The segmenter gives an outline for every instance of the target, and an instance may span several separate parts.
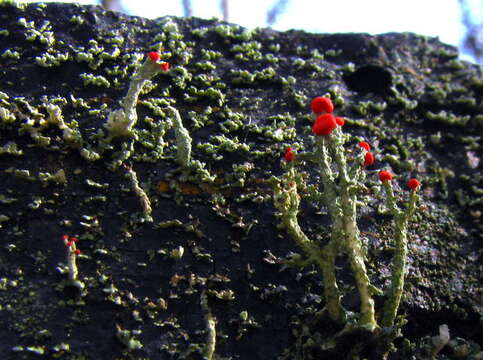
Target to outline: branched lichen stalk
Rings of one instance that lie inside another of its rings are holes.
[[[408,207],[404,212],[397,207],[391,183],[390,181],[385,181],[383,184],[387,194],[386,203],[389,209],[395,218],[394,241],[395,241],[394,248],[393,265],[391,277],[391,284],[384,307],[384,313],[382,323],[383,327],[390,327],[394,325],[403,292],[406,268],[407,248],[407,229],[408,221],[414,212],[418,196],[415,190],[411,191],[410,199]]]
[[[358,317],[358,327],[374,332],[379,326],[376,320],[374,295],[382,295],[381,291],[371,284],[366,266],[366,257],[357,222],[358,196],[368,189],[361,182],[365,177],[365,167],[373,165],[375,159],[370,144],[364,141],[357,143],[361,150],[355,158],[347,159],[345,145],[350,136],[343,133],[344,119],[333,115],[334,107],[330,99],[325,97],[315,97],[310,104],[315,118],[312,128],[315,139],[315,149],[313,154],[302,154],[297,161],[298,156],[291,147],[287,148],[284,157],[288,170],[281,180],[274,178],[274,205],[280,212],[281,225],[285,227],[295,242],[308,256],[310,261],[316,262],[322,272],[324,284],[324,295],[329,316],[335,321],[346,322],[346,313],[341,304],[341,293],[337,287],[335,261],[340,252],[347,255],[360,297],[360,313]],[[395,218],[395,252],[391,286],[385,306],[383,323],[385,327],[393,325],[403,290],[407,251],[407,226],[409,217],[414,213],[417,197],[415,191],[421,184],[416,178],[410,179],[407,186],[413,190],[408,208],[404,211],[399,210],[389,183],[393,176],[389,171],[381,170],[378,177],[384,184],[388,195],[387,203]],[[308,238],[301,228],[297,219],[300,202],[300,197],[297,191],[297,184],[304,185],[303,177],[295,172],[294,163],[304,159],[312,160],[318,164],[319,170],[318,177],[323,186],[320,193],[309,187],[309,199],[323,200],[330,216],[332,224],[330,240],[323,248]]]
[[[347,169],[347,162],[344,150],[344,141],[341,129],[337,129],[325,139],[329,146],[330,151],[338,167],[339,192],[340,204],[342,211],[342,222],[343,232],[345,236],[344,246],[355,278],[361,301],[361,308],[360,312],[359,325],[373,331],[377,326],[375,315],[374,300],[372,299],[370,279],[367,274],[361,242],[359,236],[359,230],[357,224],[357,211],[356,213],[357,198],[355,192],[355,185],[349,177]],[[334,231],[339,224],[333,223]]]
[[[341,304],[341,294],[336,281],[335,261],[344,238],[342,222],[343,214],[337,194],[337,189],[334,179],[334,175],[330,165],[331,160],[326,143],[328,140],[324,137],[316,138],[317,153],[321,156],[317,157],[320,169],[320,173],[324,189],[323,194],[325,203],[329,211],[332,222],[332,227],[331,238],[328,244],[326,245],[321,253],[323,260],[323,268],[324,288],[324,295],[329,316],[335,321],[344,322],[346,317],[346,313]]]
[[[337,322],[343,323],[346,318],[346,313],[340,302],[341,295],[337,285],[335,269],[335,260],[337,252],[337,247],[335,241],[331,241],[322,251],[317,244],[310,240],[300,227],[297,218],[300,200],[297,190],[295,181],[290,180],[288,184],[288,189],[282,189],[279,184],[276,185],[274,197],[275,201],[275,205],[281,213],[282,224],[296,243],[305,253],[309,258],[309,260],[314,261],[322,272],[324,285],[324,294],[326,302],[326,309],[331,319]],[[288,179],[294,179],[293,167],[289,173]]]

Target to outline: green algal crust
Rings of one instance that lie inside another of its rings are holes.
[[[100,75],[96,75],[85,73],[81,73],[83,74],[79,74],[80,78],[84,80],[84,85],[96,85],[96,86],[109,88],[111,85],[109,81],[104,76]]]
[[[3,214],[0,214],[0,230],[2,227],[1,223],[2,224],[4,222],[6,222],[10,220],[10,217],[7,216]]]
[[[81,148],[84,142],[76,120],[72,120],[68,123],[64,121],[61,107],[53,103],[66,103],[65,99],[43,99],[43,103],[38,108],[32,107],[21,98],[15,98],[16,105],[10,104],[9,107],[14,110],[13,114],[9,109],[0,106],[0,118],[3,124],[7,126],[19,120],[26,120],[21,123],[18,130],[19,134],[28,133],[39,147],[45,147],[49,145],[53,138],[43,134],[44,131],[55,127],[62,131],[62,138],[67,146],[74,149],[78,149],[82,156],[91,159],[96,159],[100,156],[89,149]],[[19,155],[22,153],[16,152],[13,144],[6,144],[0,151],[2,153],[7,153]],[[46,111],[48,115],[47,118],[43,112],[38,111],[41,109]],[[20,107],[25,107],[26,111],[24,114]]]
[[[223,57],[223,53],[213,50],[201,49],[201,53],[202,57],[206,60],[215,60],[219,58]]]
[[[235,59],[239,60],[248,61],[252,60],[257,61],[262,60],[263,56],[260,50],[261,50],[262,46],[259,42],[255,41],[246,42],[241,44],[237,44],[232,47],[230,51],[235,53]]]
[[[430,111],[426,112],[426,117],[430,120],[440,122],[448,125],[465,126],[469,121],[471,117],[469,115],[467,116],[458,116],[450,112],[447,112],[443,110],[438,113],[434,113]]]
[[[16,178],[21,179],[32,181],[34,181],[36,180],[34,176],[31,176],[31,175],[29,170],[21,169],[16,169],[12,167],[3,170],[7,173],[13,174]]]
[[[40,43],[49,47],[55,43],[55,39],[54,34],[51,30],[53,30],[49,22],[45,21],[40,27],[36,27],[34,21],[27,22],[25,18],[18,18],[17,24],[25,28],[27,30],[23,33],[28,41],[34,41],[38,39]]]
[[[39,178],[40,182],[47,185],[49,183],[53,183],[61,185],[65,185],[67,184],[67,180],[64,169],[59,169],[56,173],[52,174],[47,172],[39,172]]]
[[[25,346],[27,347],[21,346],[15,346],[10,349],[14,352],[29,352],[38,355],[44,355],[46,351],[45,351],[44,347],[38,346]]]
[[[74,24],[78,25],[82,25],[84,23],[84,19],[80,16],[78,15],[74,15],[74,17],[73,15],[69,21]]]
[[[384,181],[383,185],[386,192],[386,204],[390,212],[394,217],[394,247],[393,266],[391,278],[391,285],[387,295],[387,299],[384,305],[384,313],[382,321],[382,326],[389,327],[393,326],[397,315],[397,311],[402,297],[404,285],[404,280],[406,269],[407,245],[407,228],[409,219],[416,212],[416,205],[419,199],[416,190],[412,190],[410,196],[409,203],[405,210],[398,208],[392,187],[391,181]]]
[[[254,84],[261,81],[273,81],[276,79],[277,73],[272,67],[268,67],[260,71],[257,70],[252,73],[246,70],[231,70],[230,74],[232,77],[232,84]]]
[[[0,118],[2,121],[3,122],[7,124],[15,122],[16,118],[15,117],[8,109],[1,106],[0,107]]]
[[[14,50],[13,52],[11,49],[6,49],[0,56],[1,58],[8,59],[12,59],[16,60],[20,59],[20,55],[21,56],[19,52]]]
[[[60,66],[62,62],[69,60],[69,54],[67,53],[59,53],[52,55],[48,53],[45,53],[41,56],[34,57],[37,64],[43,67],[51,67]]]
[[[253,167],[255,167],[253,163],[246,162],[242,164],[232,164],[233,173],[227,174],[226,177],[227,183],[231,183],[233,185],[231,186],[239,187],[243,187],[245,184],[246,179],[248,172],[249,172],[255,168]]]
[[[80,132],[77,128],[77,123],[74,121],[68,124],[64,120],[61,109],[59,106],[52,104],[46,104],[45,108],[50,116],[45,120],[45,125],[52,124],[57,126],[62,132],[62,137],[66,144],[73,148],[79,148],[82,146],[83,142],[82,136]]]
[[[116,325],[116,335],[118,340],[130,350],[132,350],[139,349],[143,347],[143,345],[140,341],[135,338],[134,339],[134,335],[137,335],[141,333],[141,331],[137,331],[133,330],[133,331],[122,329],[117,323]]]
[[[6,144],[1,147],[0,148],[0,155],[5,154],[13,155],[15,156],[19,156],[23,155],[23,150],[19,149],[17,144],[14,142],[7,142]]]
[[[89,66],[92,70],[96,70],[103,64],[104,60],[109,59],[113,59],[117,58],[120,54],[120,50],[115,46],[112,48],[111,53],[107,52],[104,47],[100,46],[96,40],[92,39],[89,42],[89,48],[80,47],[76,52],[76,60],[79,62],[87,62]]]

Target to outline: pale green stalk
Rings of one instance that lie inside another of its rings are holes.
[[[342,215],[342,224],[344,231],[345,239],[344,246],[348,256],[360,296],[361,302],[359,325],[371,331],[378,327],[375,317],[374,301],[372,297],[371,284],[367,272],[364,259],[364,254],[359,236],[359,230],[357,224],[357,211],[356,206],[357,202],[356,189],[356,185],[352,179],[350,179],[347,170],[347,162],[344,150],[344,138],[341,130],[338,127],[328,138],[327,142],[338,168],[339,174],[339,195],[341,203]]]
[[[191,159],[192,139],[187,129],[183,125],[181,117],[178,111],[174,107],[168,106],[168,110],[172,113],[173,117],[173,125],[175,130],[175,134],[177,146],[177,160],[180,165],[184,167],[189,167],[191,163]]]
[[[68,275],[70,282],[74,282],[78,280],[78,269],[76,263],[76,257],[77,255],[75,253],[76,247],[74,242],[70,247],[68,245],[67,248],[67,255]]]
[[[407,248],[407,230],[408,220],[414,212],[418,197],[415,190],[411,191],[409,206],[405,211],[400,210],[397,206],[391,183],[390,181],[384,181],[383,185],[386,191],[387,197],[386,204],[395,218],[395,229],[394,233],[395,241],[394,247],[393,266],[391,277],[391,286],[388,292],[388,297],[384,305],[384,313],[382,323],[383,327],[389,327],[393,326],[401,300],[403,293],[406,268]]]
[[[346,313],[340,302],[341,295],[337,285],[335,269],[335,260],[337,253],[337,245],[336,232],[333,232],[333,236],[330,242],[322,249],[316,244],[308,238],[299,225],[297,217],[299,209],[300,198],[297,192],[293,165],[290,164],[291,167],[286,178],[289,184],[287,189],[283,189],[278,186],[275,189],[275,205],[282,213],[281,219],[283,225],[296,243],[305,253],[309,258],[309,260],[314,261],[322,272],[324,285],[324,295],[326,302],[326,308],[331,319],[342,324],[346,318]]]
[[[135,74],[132,76],[127,94],[122,101],[122,108],[111,112],[109,115],[108,120],[105,126],[109,133],[107,139],[108,143],[112,139],[119,136],[129,137],[133,136],[133,129],[137,122],[137,114],[136,107],[140,93],[147,82],[157,74],[162,71],[159,67],[159,63],[152,62],[148,57]]]
[[[138,181],[137,172],[133,171],[131,167],[126,166],[127,178],[130,180],[131,186],[134,191],[138,196],[143,210],[143,214],[145,221],[152,222],[153,220],[151,216],[152,210],[150,199],[144,190],[139,184],[139,179]]]
[[[341,294],[336,281],[335,261],[344,238],[343,225],[342,227],[343,216],[338,197],[334,179],[334,175],[330,166],[330,157],[326,144],[327,139],[324,137],[316,138],[316,143],[320,157],[318,157],[321,177],[324,190],[324,201],[329,211],[332,221],[331,239],[321,252],[321,256],[323,260],[323,266],[319,266],[323,272],[324,288],[324,295],[329,316],[334,320],[340,322],[344,322],[346,318],[346,312],[341,303]]]
[[[215,355],[216,343],[216,318],[212,314],[208,304],[207,294],[204,290],[201,295],[200,303],[203,310],[205,314],[207,337],[205,349],[204,351],[205,359],[209,360],[213,360]]]

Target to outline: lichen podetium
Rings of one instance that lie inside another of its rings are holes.
[[[386,204],[394,218],[395,227],[394,236],[394,242],[395,252],[393,258],[393,267],[391,277],[391,284],[387,295],[388,297],[384,305],[384,313],[381,324],[385,327],[389,327],[393,326],[397,315],[397,311],[403,294],[404,280],[406,269],[407,245],[407,228],[409,220],[416,210],[416,204],[418,200],[417,191],[421,184],[417,179],[410,179],[407,184],[411,191],[409,203],[404,211],[397,207],[395,198],[390,179],[386,180],[380,175],[382,181],[387,195]]]
[[[132,77],[130,83],[128,91],[122,102],[122,108],[111,112],[105,125],[105,127],[108,131],[108,143],[112,139],[119,136],[124,137],[129,137],[133,136],[132,129],[136,124],[138,119],[137,114],[136,107],[140,93],[148,81],[159,73],[164,71],[165,72],[169,70],[169,63],[165,62],[158,63],[161,55],[156,52],[150,52],[147,56],[146,60]]]
[[[373,295],[383,295],[371,282],[367,271],[364,252],[357,221],[358,195],[364,192],[365,168],[375,163],[375,156],[369,151],[372,147],[366,142],[359,142],[360,153],[353,159],[347,159],[345,144],[351,137],[342,131],[343,119],[337,118],[332,114],[333,106],[329,98],[317,97],[311,104],[315,119],[311,130],[316,137],[314,152],[304,159],[311,159],[318,170],[322,190],[320,198],[330,214],[331,224],[331,237],[323,248],[305,234],[298,222],[298,216],[301,197],[297,190],[298,186],[306,187],[303,178],[298,174],[295,167],[296,157],[292,148],[288,148],[284,156],[284,161],[287,171],[281,180],[274,177],[274,204],[280,212],[281,225],[285,227],[292,238],[308,257],[310,261],[315,262],[321,271],[324,285],[324,294],[327,312],[331,319],[339,323],[344,323],[348,320],[347,313],[341,303],[342,294],[337,284],[335,260],[338,255],[345,254],[348,258],[360,298],[360,308],[357,325],[372,332],[380,327],[376,319],[376,313]],[[382,326],[393,327],[403,290],[405,266],[407,250],[407,227],[409,219],[415,210],[418,197],[416,190],[420,185],[418,180],[412,179],[407,183],[411,190],[410,203],[406,210],[401,210],[397,207],[390,181],[393,175],[386,171],[382,171],[379,175],[387,194],[387,205],[395,219],[395,254],[393,260],[392,280],[385,305]]]

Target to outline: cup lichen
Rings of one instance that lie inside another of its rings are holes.
[[[327,208],[332,222],[330,238],[325,246],[320,245],[306,235],[299,224],[298,218],[301,196],[298,191],[298,187],[306,188],[305,179],[295,170],[296,157],[293,152],[285,153],[284,161],[287,171],[281,179],[271,178],[274,185],[274,205],[280,212],[281,225],[286,228],[291,237],[306,254],[310,261],[317,264],[322,274],[324,286],[324,294],[327,313],[334,322],[347,323],[348,315],[341,302],[342,295],[337,283],[335,265],[335,258],[342,254],[347,255],[360,298],[360,310],[357,323],[359,327],[373,332],[380,327],[376,319],[374,296],[383,294],[371,283],[366,266],[366,256],[357,222],[358,197],[366,193],[367,189],[363,183],[366,173],[365,167],[373,164],[374,158],[367,142],[359,142],[360,153],[354,158],[348,159],[344,144],[349,140],[349,135],[342,133],[343,120],[336,123],[332,114],[333,108],[330,99],[318,97],[316,101],[324,106],[315,108],[318,112],[312,131],[316,136],[313,154],[302,158],[312,161],[319,169],[319,175],[322,188],[322,196],[318,197]],[[395,239],[395,251],[391,284],[385,305],[382,327],[393,328],[402,294],[407,250],[407,227],[409,219],[415,211],[415,205],[418,199],[417,190],[419,181],[412,179],[412,189],[409,206],[405,211],[396,207],[396,201],[390,182],[392,174],[382,171],[380,176],[387,193],[387,204],[395,219],[394,233]],[[372,155],[368,163],[368,154]]]

